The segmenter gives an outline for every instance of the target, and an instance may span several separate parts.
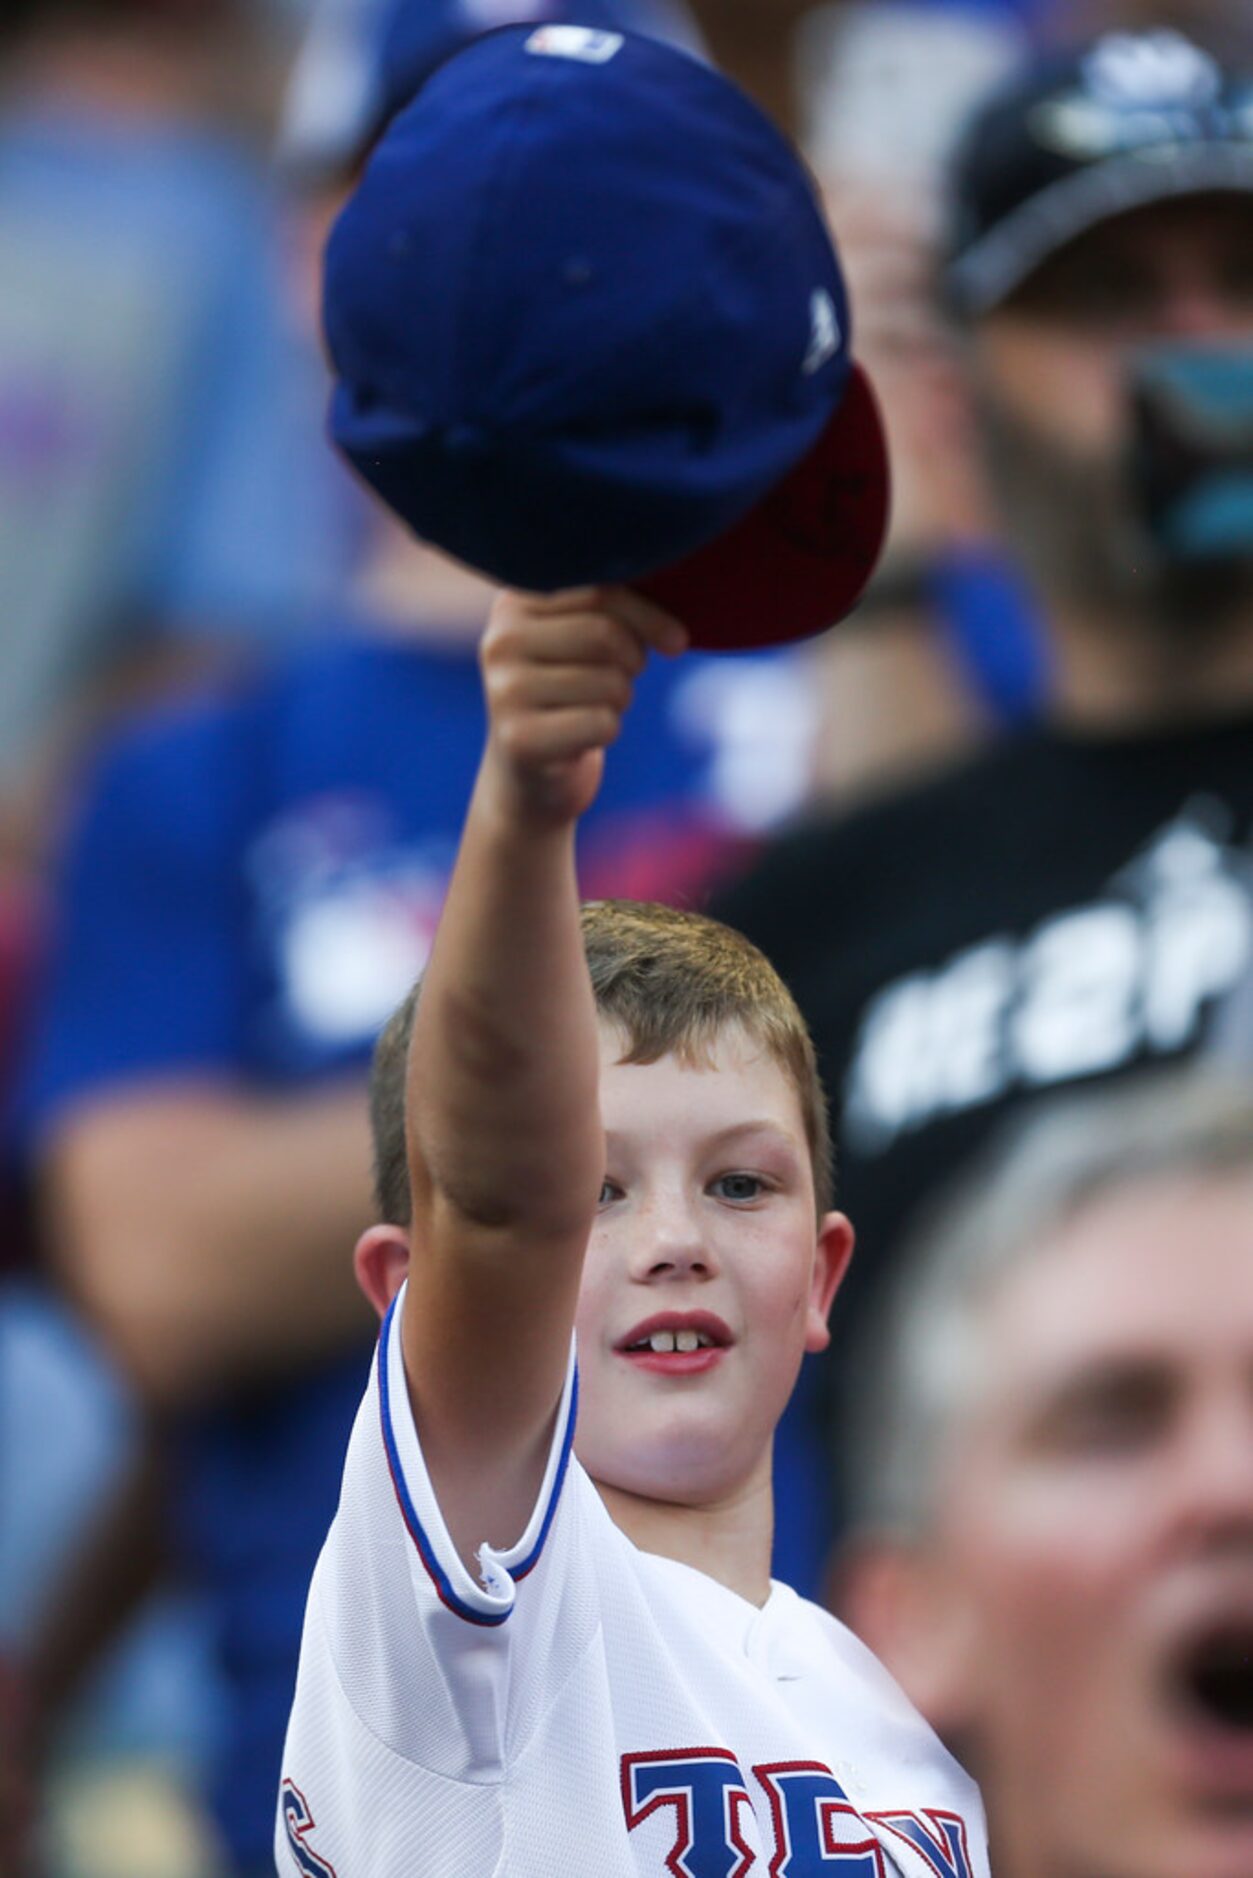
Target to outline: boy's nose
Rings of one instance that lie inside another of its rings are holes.
[[[641,1224],[641,1231],[634,1263],[636,1277],[657,1279],[712,1275],[714,1268],[713,1254],[706,1242],[691,1208],[680,1203],[650,1205]]]

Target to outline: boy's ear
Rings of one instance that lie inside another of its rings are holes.
[[[854,1229],[844,1213],[831,1211],[820,1222],[816,1245],[805,1348],[810,1353],[826,1350],[830,1341],[828,1318],[837,1291],[847,1269],[854,1248]]]
[[[407,1276],[410,1252],[407,1230],[399,1226],[382,1222],[367,1229],[358,1240],[354,1252],[354,1270],[359,1287],[382,1319]]]

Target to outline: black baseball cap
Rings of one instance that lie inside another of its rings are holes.
[[[1169,199],[1227,192],[1253,198],[1253,72],[1235,72],[1176,30],[1109,33],[1077,50],[1034,59],[979,107],[960,141],[951,168],[944,285],[949,304],[960,317],[978,316],[999,305],[1047,259],[1086,231],[1133,209]]]

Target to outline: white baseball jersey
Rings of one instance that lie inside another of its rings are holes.
[[[510,1550],[481,1549],[481,1582],[466,1569],[450,1541],[426,1470],[406,1388],[400,1337],[400,1298],[390,1311],[349,1448],[340,1505],[311,1584],[275,1834],[277,1867],[284,1878],[772,1878],[987,1878],[987,1859],[979,1794],[874,1657],[834,1618],[777,1582],[760,1609],[694,1568],[640,1551],[612,1522],[594,1486],[571,1453],[577,1387],[573,1356],[543,1486],[525,1532]]]

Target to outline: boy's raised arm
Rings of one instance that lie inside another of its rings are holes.
[[[482,1540],[506,1546],[520,1535],[538,1490],[566,1366],[581,1272],[605,1164],[598,1099],[599,1036],[581,938],[574,852],[576,822],[598,792],[606,747],[614,741],[649,649],[680,651],[687,636],[668,616],[626,589],[608,587],[540,597],[505,594],[496,602],[480,653],[490,726],[456,865],[415,1016],[407,1082],[408,1160],[413,1199],[410,1275],[402,1330],[409,1387],[427,1462],[452,1539],[468,1563]]]

